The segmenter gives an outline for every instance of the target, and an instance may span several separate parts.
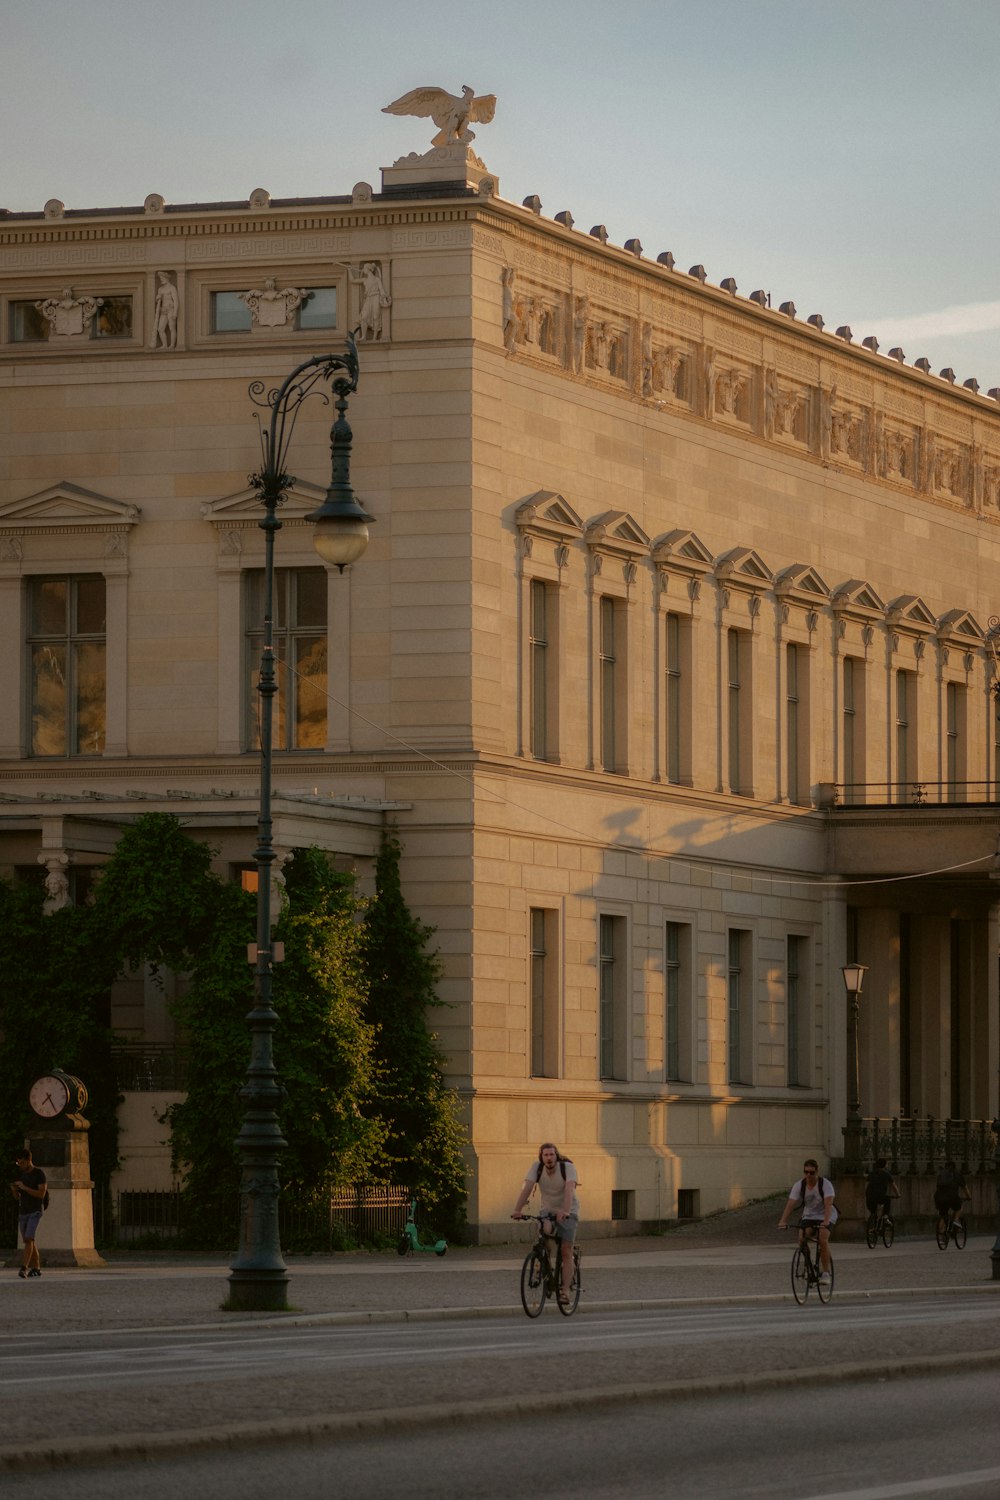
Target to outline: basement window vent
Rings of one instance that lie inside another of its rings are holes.
[[[622,1221],[634,1218],[634,1192],[630,1190],[612,1190],[611,1197],[611,1221]]]
[[[696,1219],[700,1217],[700,1189],[678,1189],[678,1219]]]

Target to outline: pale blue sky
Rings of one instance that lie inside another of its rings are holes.
[[[369,7],[327,0],[0,0],[4,87],[0,99],[0,207],[37,210],[53,196],[76,208],[140,203],[153,190],[174,203],[244,198],[258,185],[281,197],[347,193],[358,179],[379,185],[379,168],[430,144],[430,122],[381,115],[380,107],[416,85],[437,84],[457,93],[463,83],[498,96],[496,119],[478,130],[477,148],[510,200],[538,193],[546,216],[568,208],[584,231],[601,221],[615,244],[637,235],[649,256],[670,248],[682,270],[701,261],[713,283],[733,275],[743,295],[760,286],[798,309],[904,349],[988,386],[1000,386],[1000,291],[997,274],[1000,0],[566,0],[473,0],[447,5],[384,0]]]

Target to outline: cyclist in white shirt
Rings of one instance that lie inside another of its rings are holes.
[[[559,1300],[566,1303],[573,1274],[573,1249],[579,1218],[579,1205],[575,1190],[578,1183],[576,1168],[570,1159],[562,1156],[553,1143],[545,1143],[539,1149],[538,1158],[529,1167],[512,1215],[516,1221],[524,1216],[520,1212],[537,1186],[539,1192],[541,1213],[551,1215],[552,1232],[559,1239],[562,1261],[562,1273]]]
[[[808,1159],[804,1162],[802,1179],[793,1184],[778,1226],[782,1230],[786,1229],[789,1216],[801,1206],[802,1214],[799,1227],[799,1244],[803,1242],[805,1231],[815,1227],[818,1232],[822,1281],[830,1281],[830,1262],[829,1239],[830,1232],[838,1217],[834,1202],[835,1191],[832,1182],[820,1175],[816,1159]]]

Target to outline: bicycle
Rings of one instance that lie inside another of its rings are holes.
[[[886,1249],[892,1246],[894,1238],[894,1220],[886,1208],[880,1204],[878,1208],[871,1211],[868,1216],[866,1228],[866,1235],[868,1248],[874,1248],[880,1237]]]
[[[526,1256],[521,1271],[520,1292],[523,1308],[529,1318],[536,1318],[543,1312],[547,1297],[555,1297],[560,1313],[567,1317],[572,1316],[578,1306],[582,1289],[580,1249],[573,1245],[573,1275],[565,1300],[560,1298],[562,1261],[561,1250],[554,1235],[545,1234],[545,1224],[552,1221],[552,1214],[538,1215],[521,1215],[520,1218],[536,1220],[539,1226],[537,1239]],[[556,1262],[553,1266],[550,1246],[554,1241],[557,1246]]]
[[[822,1280],[822,1269],[819,1251],[819,1239],[817,1225],[805,1226],[802,1243],[797,1246],[793,1254],[791,1266],[791,1279],[793,1294],[797,1303],[801,1305],[805,1303],[811,1289],[815,1286],[820,1302],[828,1304],[833,1294],[834,1282],[833,1256],[829,1256],[829,1281]]]
[[[953,1207],[948,1207],[943,1222],[940,1216],[936,1224],[936,1239],[939,1250],[947,1250],[949,1240],[953,1240],[956,1248],[961,1249],[965,1247],[967,1236],[967,1227],[964,1217],[956,1221],[955,1216],[957,1210]]]

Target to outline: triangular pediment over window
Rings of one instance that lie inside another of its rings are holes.
[[[630,554],[647,553],[650,545],[650,538],[628,513],[611,509],[592,520],[586,527],[587,544],[594,548],[626,552]]]
[[[775,591],[778,596],[784,598],[793,598],[815,604],[821,601],[829,601],[831,590],[814,568],[806,564],[796,564],[783,569],[775,578]]]
[[[582,536],[584,523],[561,494],[540,489],[519,505],[515,513],[515,523],[521,531],[555,539],[568,540]]]
[[[40,492],[0,506],[0,528],[19,531],[80,527],[100,530],[119,529],[137,523],[141,513],[139,507],[132,503],[119,501],[62,480]]]
[[[985,638],[985,633],[974,617],[967,610],[955,609],[943,615],[937,623],[937,635],[940,640],[964,645],[981,644]]]
[[[679,528],[660,538],[653,546],[653,560],[661,566],[687,574],[703,575],[711,570],[714,560],[710,551],[693,531]]]
[[[875,616],[883,617],[886,609],[884,602],[870,584],[862,580],[852,580],[835,590],[832,606],[836,612],[853,613],[868,618]]]
[[[225,526],[258,525],[265,513],[258,491],[249,486],[239,493],[201,504],[203,518],[215,524]],[[284,501],[278,508],[278,514],[282,521],[302,520],[321,504],[327,492],[323,487],[304,480],[296,480],[286,493]]]
[[[892,601],[887,608],[887,618],[893,625],[923,632],[935,629],[937,624],[936,618],[918,595],[903,595]]]
[[[717,561],[715,570],[718,578],[734,584],[743,584],[750,587],[760,587],[773,585],[774,576],[755,549],[743,548],[734,548],[720,556]]]

